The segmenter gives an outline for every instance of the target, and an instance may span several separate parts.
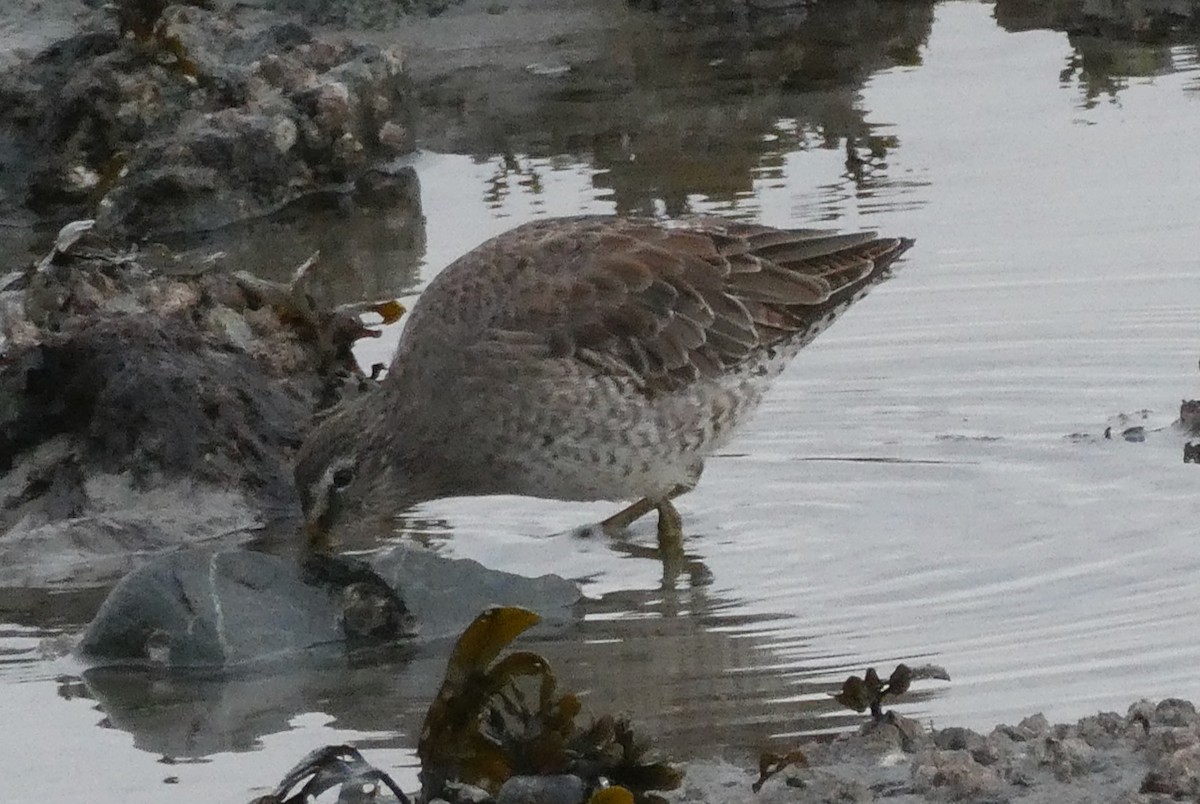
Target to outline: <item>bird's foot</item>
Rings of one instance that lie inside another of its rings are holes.
[[[612,538],[623,538],[628,527],[639,519],[653,511],[658,512],[658,548],[640,551],[644,556],[657,558],[663,562],[665,567],[681,567],[687,563],[683,547],[683,527],[682,518],[675,506],[668,500],[655,501],[649,498],[643,498],[601,522],[600,527],[603,532]]]
[[[648,498],[643,498],[602,521],[599,528],[610,537],[620,537],[634,522],[653,511],[658,511],[658,542],[663,554],[682,555],[683,525],[679,512],[669,500],[654,501]]]

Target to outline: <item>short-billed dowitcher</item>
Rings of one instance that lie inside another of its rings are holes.
[[[710,217],[673,221],[595,216],[537,220],[491,239],[448,266],[422,293],[400,338],[396,355],[379,391],[345,402],[317,425],[298,456],[296,476],[313,545],[320,547],[339,524],[356,515],[397,513],[421,501],[464,495],[513,494],[565,500],[638,501],[604,523],[619,527],[656,508],[662,550],[680,552],[681,521],[670,499],[696,485],[706,457],[726,443],[759,402],[768,385],[796,353],[888,273],[888,268],[913,242],[908,239],[781,229]]]

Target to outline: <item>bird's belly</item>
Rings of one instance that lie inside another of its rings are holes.
[[[691,487],[699,479],[705,457],[728,441],[733,429],[757,401],[758,394],[748,395],[744,388],[735,392],[715,386],[653,401],[600,384],[590,387],[580,383],[568,392],[550,395],[538,405],[508,406],[494,414],[493,424],[503,419],[504,425],[476,435],[481,473],[497,483],[487,491],[566,500],[626,500],[667,495],[678,486]]]
[[[564,440],[550,445],[544,451],[516,467],[510,476],[513,483],[512,492],[531,496],[568,500],[629,500],[645,497],[666,496],[675,486],[691,486],[698,477],[703,456],[689,457],[664,450],[651,453],[632,449],[623,444],[574,442]]]

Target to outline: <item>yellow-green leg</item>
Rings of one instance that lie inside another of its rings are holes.
[[[666,557],[680,557],[684,556],[683,545],[683,539],[682,518],[673,504],[668,500],[664,500],[656,505],[658,513],[658,525],[657,529],[659,546],[665,561]]]
[[[658,511],[658,542],[663,557],[682,557],[683,553],[682,541],[683,537],[682,518],[670,500],[690,490],[689,486],[677,486],[664,499],[658,500],[646,498],[637,501],[601,522],[601,528],[607,533],[611,534],[628,528],[631,524],[652,511]]]
[[[617,513],[607,518],[600,523],[602,529],[610,535],[628,528],[634,522],[654,510],[657,505],[648,498],[643,498],[623,509]]]

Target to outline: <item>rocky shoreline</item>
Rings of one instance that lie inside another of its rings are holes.
[[[1200,719],[1192,702],[1180,699],[1138,700],[1123,714],[1102,712],[1071,723],[1051,724],[1043,714],[1033,714],[1014,725],[1000,724],[985,734],[961,727],[936,728],[891,712],[876,711],[858,730],[801,741],[784,753],[763,753],[755,780],[751,769],[733,759],[670,761],[634,735],[638,723],[609,715],[582,715],[576,696],[557,692],[562,681],[542,658],[528,652],[495,659],[497,653],[524,625],[484,637],[478,630],[490,618],[517,613],[537,619],[522,609],[489,609],[467,628],[451,655],[443,684],[420,729],[421,791],[412,795],[413,801],[484,804],[613,804],[617,802],[806,802],[824,804],[894,801],[903,803],[946,802],[1054,804],[1063,801],[1151,804],[1200,799]],[[269,795],[257,797],[252,804],[288,804],[336,787],[345,795],[374,795],[388,787],[400,801],[409,801],[393,780],[348,746],[330,746],[307,755]],[[541,679],[541,694],[525,696],[516,692],[523,675]],[[628,736],[611,745],[613,726]]]
[[[754,800],[767,803],[795,801],[826,803],[892,801],[904,804],[933,801],[1052,803],[1066,801],[1156,804],[1200,797],[1200,720],[1192,703],[1178,699],[1135,702],[1124,715],[1110,712],[1085,717],[1072,724],[1051,724],[1038,713],[1014,725],[999,725],[986,735],[960,727],[929,728],[907,718],[889,718],[826,742],[802,744],[806,767],[785,772],[766,782]],[[736,772],[728,765],[720,764],[689,767],[679,801],[747,801],[751,795],[729,792],[713,796]]]

